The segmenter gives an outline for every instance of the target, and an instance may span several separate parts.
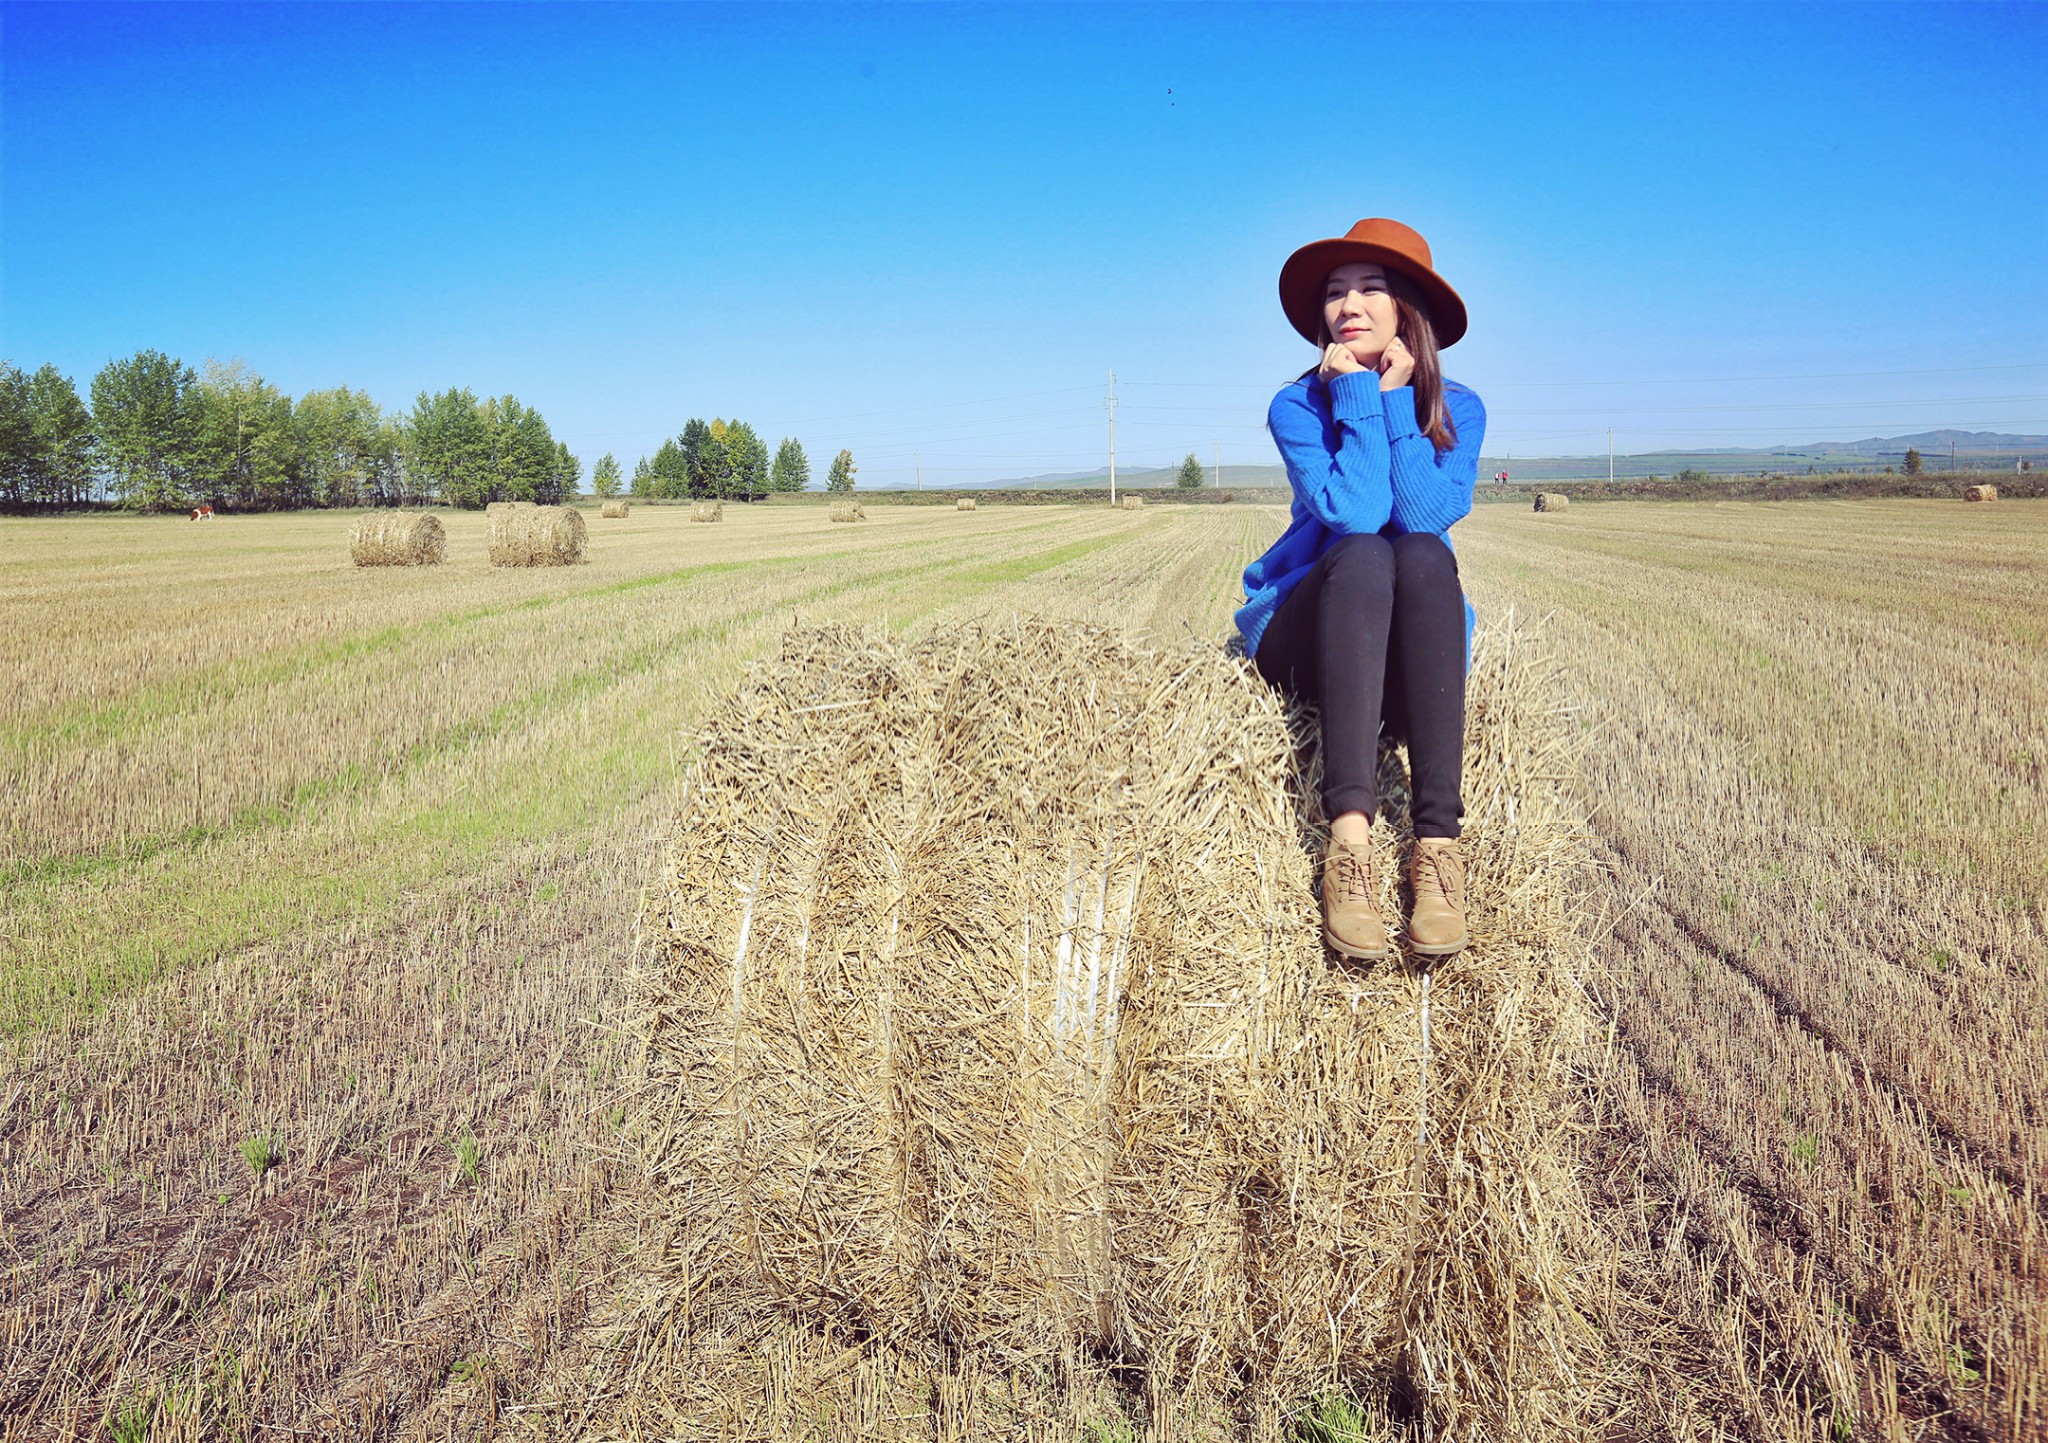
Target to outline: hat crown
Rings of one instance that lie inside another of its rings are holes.
[[[1434,269],[1430,248],[1421,234],[1403,223],[1387,218],[1370,218],[1357,221],[1346,235],[1345,240],[1382,246],[1401,253],[1417,261],[1426,269]]]
[[[1311,242],[1297,249],[1282,267],[1279,285],[1282,308],[1296,331],[1313,344],[1322,344],[1324,293],[1332,268],[1350,262],[1372,262],[1391,273],[1400,272],[1419,287],[1440,348],[1449,346],[1465,334],[1467,319],[1463,301],[1435,270],[1430,246],[1415,229],[1389,218],[1377,217],[1357,221],[1345,236]]]

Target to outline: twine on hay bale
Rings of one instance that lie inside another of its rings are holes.
[[[495,566],[517,567],[571,565],[581,560],[587,539],[587,525],[580,511],[572,507],[510,503],[490,514],[490,562]]]
[[[1121,508],[1127,510],[1142,509],[1145,503],[1142,497],[1134,495],[1125,495],[1120,502]]]
[[[830,521],[835,522],[856,522],[865,520],[865,512],[859,503],[851,500],[835,500],[830,505]]]
[[[1989,484],[1978,484],[1967,487],[1964,494],[1964,499],[1969,502],[1987,502],[1999,500],[1999,494],[1997,486]]]
[[[1474,946],[1426,974],[1404,963],[1354,971],[1325,954],[1311,881],[1322,838],[1312,716],[1281,703],[1243,659],[1209,643],[1158,649],[1063,621],[948,628],[912,644],[842,628],[798,629],[712,714],[671,831],[666,873],[641,913],[641,1069],[631,1127],[656,1196],[643,1294],[627,1326],[644,1396],[687,1394],[692,1340],[745,1338],[793,1324],[987,1372],[1107,1355],[1159,1386],[1253,1403],[1269,1419],[1325,1387],[1382,1388],[1403,1374],[1443,1437],[1571,1436],[1597,1416],[1613,1352],[1583,1319],[1582,1202],[1567,1164],[1574,1073],[1592,1034],[1563,887],[1582,858],[1561,789],[1578,733],[1548,673],[1513,629],[1482,630],[1469,682],[1466,786]],[[1397,928],[1397,839],[1380,824],[1382,909]],[[1392,752],[1382,767],[1388,814],[1406,817],[1405,782]]]
[[[956,501],[956,511],[975,511],[978,505],[974,497],[958,497]]]
[[[433,565],[440,564],[446,556],[446,533],[438,516],[424,512],[379,511],[359,517],[352,527],[350,539],[351,559],[357,567]]]
[[[1535,496],[1533,509],[1538,512],[1562,512],[1569,508],[1569,496],[1559,493],[1539,493]]]
[[[693,504],[690,520],[694,522],[714,523],[722,521],[723,513],[722,501],[716,500],[700,501]]]
[[[629,515],[630,503],[623,499],[607,499],[602,505],[600,513],[602,519],[620,519]]]

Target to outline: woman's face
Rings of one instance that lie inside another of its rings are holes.
[[[1364,366],[1373,367],[1398,331],[1395,303],[1389,291],[1383,267],[1376,263],[1353,261],[1331,270],[1326,281],[1323,315],[1331,341],[1347,345],[1356,359]]]

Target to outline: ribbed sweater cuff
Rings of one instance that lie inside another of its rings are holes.
[[[1383,406],[1390,440],[1398,440],[1421,435],[1416,419],[1415,392],[1413,386],[1402,386],[1383,391],[1380,398]]]
[[[1385,417],[1378,387],[1378,374],[1370,370],[1337,374],[1329,383],[1333,419],[1341,421],[1361,422],[1376,417]]]

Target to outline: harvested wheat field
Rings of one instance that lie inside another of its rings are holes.
[[[2047,511],[1937,502],[1581,506],[1565,531],[1516,507],[1482,507],[1456,534],[1482,627],[1467,800],[1480,945],[1430,975],[1427,1068],[1418,971],[1333,969],[1313,945],[1302,731],[1223,649],[1238,572],[1286,523],[1271,507],[872,507],[857,538],[800,505],[743,506],[709,529],[678,508],[638,509],[578,566],[482,566],[494,515],[443,515],[452,565],[358,570],[323,516],[3,520],[0,881],[0,1438],[1385,1439],[2024,1439],[2044,1436],[2048,794]]]
[[[1683,1323],[1673,1342],[1729,1427],[1751,1437],[2041,1438],[2048,1422],[2048,831],[2048,510],[2027,503],[1962,512],[1941,501],[1581,507],[1568,534],[1508,508],[1484,508],[1458,531],[1460,563],[1481,616],[1508,605],[1539,612],[1593,731],[1580,779],[1597,865],[1589,895],[1614,1051],[1591,1158],[1611,1227]]]

